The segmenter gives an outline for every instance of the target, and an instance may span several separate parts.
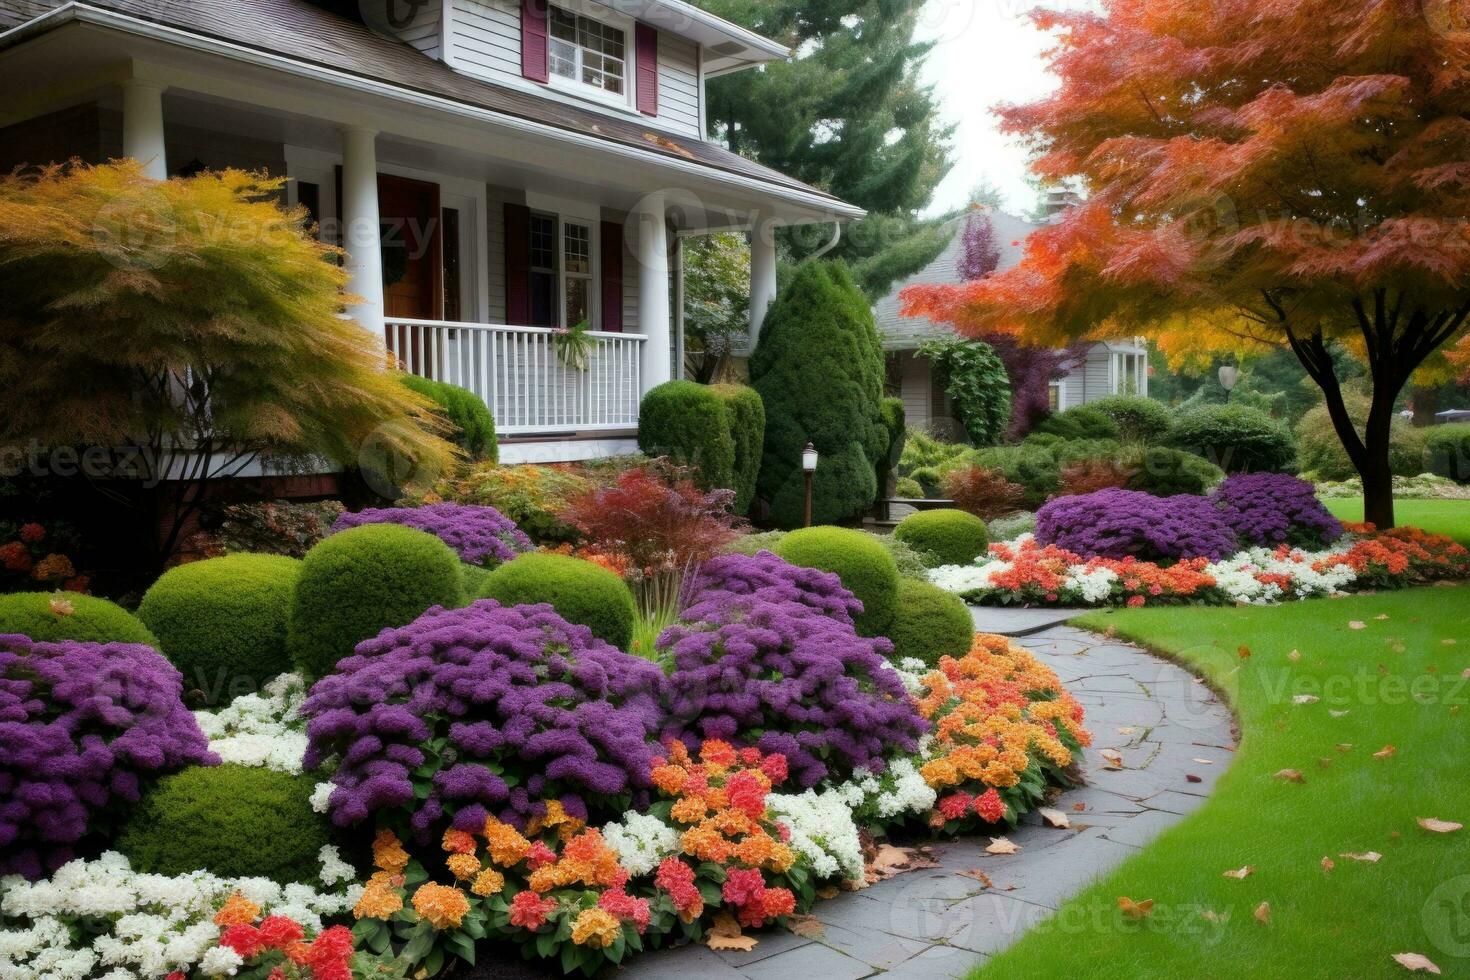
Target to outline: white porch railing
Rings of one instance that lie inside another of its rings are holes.
[[[388,317],[385,322],[387,349],[406,372],[464,387],[479,395],[492,411],[498,434],[551,434],[636,427],[641,390],[641,347],[645,340],[643,335],[588,331],[593,344],[585,371],[564,365],[556,355],[552,329],[457,322],[430,321]]]

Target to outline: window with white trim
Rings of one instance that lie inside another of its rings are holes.
[[[592,251],[592,230],[588,224],[565,220],[563,227],[564,255],[563,276],[564,315],[563,326],[572,327],[582,324],[590,328],[592,324],[592,278],[593,274]]]
[[[629,87],[627,68],[627,32],[622,29],[555,6],[549,6],[548,69],[552,81],[593,90],[604,97],[610,96],[619,101],[626,101]]]
[[[531,326],[569,327],[582,324],[595,330],[598,292],[594,287],[596,243],[591,222],[545,212],[531,212],[529,228],[530,234],[529,253]]]
[[[1064,397],[1064,382],[1059,379],[1050,381],[1048,391],[1048,400],[1049,410],[1054,413],[1062,410]]]

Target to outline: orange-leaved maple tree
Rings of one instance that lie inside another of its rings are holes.
[[[1385,527],[1394,524],[1388,440],[1395,401],[1412,375],[1448,371],[1448,353],[1465,339],[1470,297],[1470,0],[1102,0],[1102,12],[1034,12],[1037,26],[1057,33],[1049,62],[1061,85],[1041,102],[998,109],[1004,128],[1023,137],[1037,156],[1032,168],[1043,181],[1081,185],[1088,199],[1029,238],[1021,263],[970,284],[909,287],[903,312],[949,322],[968,335],[1007,330],[1038,344],[1139,334],[1151,336],[1175,364],[1217,353],[1289,347],[1322,390],[1334,425],[1363,481],[1367,519]],[[1330,354],[1337,344],[1364,360],[1372,389],[1371,410],[1361,433],[1350,419]]]

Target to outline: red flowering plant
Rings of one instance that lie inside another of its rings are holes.
[[[0,593],[15,591],[59,590],[73,592],[87,592],[89,577],[79,574],[68,553],[75,554],[79,544],[75,531],[63,523],[17,522],[0,520]]]
[[[355,963],[354,942],[350,929],[340,925],[328,927],[311,939],[301,924],[283,914],[260,917],[261,909],[238,893],[229,899],[216,915],[214,921],[222,930],[217,945],[240,962],[231,974],[251,980],[352,980],[355,966],[364,966],[360,958]]]

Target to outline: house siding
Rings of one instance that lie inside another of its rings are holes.
[[[0,172],[8,172],[19,166],[32,166],[63,161],[75,157],[89,163],[99,163],[103,161],[100,112],[95,102],[75,106],[28,120],[0,129]]]
[[[507,323],[505,212],[503,207],[507,203],[524,203],[525,197],[523,193],[490,185],[487,189],[486,246],[488,266],[488,319],[490,323],[501,324]]]
[[[672,129],[690,135],[702,138],[700,100],[699,58],[698,46],[685,39],[661,33],[658,46],[659,76],[659,120]]]
[[[439,60],[444,56],[441,35],[444,0],[426,0],[423,6],[417,8],[410,22],[402,28],[392,29],[399,39],[409,44],[429,57]]]

